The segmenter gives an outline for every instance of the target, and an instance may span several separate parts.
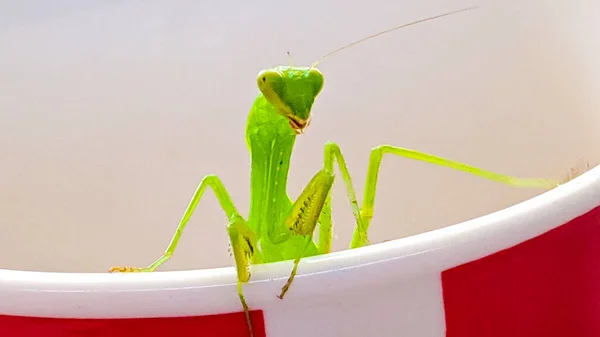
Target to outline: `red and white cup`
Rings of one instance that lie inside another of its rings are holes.
[[[145,266],[161,253],[202,175],[218,173],[241,211],[247,211],[249,161],[244,137],[245,117],[256,91],[253,77],[262,68],[290,62],[285,54],[289,47],[296,63],[311,61],[342,44],[380,29],[476,4],[481,9],[421,25],[348,50],[319,64],[327,81],[314,106],[311,127],[297,140],[288,187],[294,196],[322,165],[322,147],[327,139],[339,143],[361,196],[370,148],[383,143],[414,148],[503,173],[527,177],[562,178],[583,160],[594,166],[600,158],[600,45],[595,35],[600,17],[597,0],[555,3],[540,0],[460,1],[429,0],[417,2],[343,2],[327,6],[317,2],[258,4],[240,1],[223,7],[197,3],[87,1],[76,6],[55,4],[0,12],[0,49],[0,269],[0,337],[151,336],[249,336],[237,294],[235,270],[228,254],[224,218],[210,192],[198,208],[172,260],[157,273],[107,274],[111,265]],[[465,337],[600,336],[600,168],[593,168],[565,184],[547,192],[511,188],[445,169],[386,157],[381,172],[370,246],[346,251],[353,223],[340,176],[334,188],[335,253],[303,259],[296,278],[284,301],[276,297],[293,267],[290,261],[251,267],[252,278],[243,291],[252,311],[256,337],[356,336]],[[319,38],[305,29],[319,27]]]

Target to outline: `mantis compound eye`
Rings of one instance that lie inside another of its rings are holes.
[[[284,85],[283,77],[282,74],[277,71],[273,70],[262,70],[258,75],[257,82],[259,89],[267,98],[271,94],[280,95]]]
[[[324,82],[324,78],[322,74],[319,70],[315,68],[311,68],[308,72],[308,78],[313,88],[313,94],[315,97],[319,94],[323,87]]]

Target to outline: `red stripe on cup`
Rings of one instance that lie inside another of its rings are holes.
[[[248,337],[249,333],[244,312],[213,315],[186,317],[107,319],[46,318],[0,315],[0,336],[13,337],[144,337],[152,336],[201,337]],[[251,314],[255,337],[266,337],[263,312],[254,310]]]
[[[510,248],[480,259],[442,272],[442,279],[447,337],[542,337],[547,336],[600,337],[600,206],[590,212],[546,233]]]

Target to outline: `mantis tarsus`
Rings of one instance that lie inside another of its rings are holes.
[[[560,183],[544,179],[522,179],[495,173],[454,161],[412,150],[389,145],[378,146],[371,150],[362,205],[358,203],[352,180],[340,148],[334,142],[327,142],[324,151],[324,167],[316,173],[295,201],[288,196],[286,189],[291,155],[296,138],[310,124],[312,107],[315,99],[323,87],[324,77],[315,66],[330,55],[366,40],[404,27],[471,9],[467,8],[398,26],[357,41],[331,52],[309,67],[281,66],[261,71],[258,75],[257,82],[260,91],[251,109],[247,120],[246,139],[251,158],[251,199],[248,220],[240,215],[219,177],[215,175],[208,175],[202,179],[181,219],[174,235],[164,254],[146,268],[114,267],[110,271],[131,272],[152,272],[173,255],[183,230],[208,186],[212,189],[229,220],[227,228],[238,277],[238,293],[252,335],[252,326],[248,307],[242,291],[242,285],[250,280],[250,265],[294,259],[293,270],[278,296],[282,299],[292,283],[301,258],[330,252],[332,239],[331,190],[334,180],[334,163],[336,163],[346,186],[348,202],[350,202],[356,225],[350,245],[351,250],[369,244],[367,232],[373,215],[379,168],[384,155],[390,154],[452,168],[513,186],[551,189]],[[318,223],[319,227],[318,241],[314,241],[313,236]]]

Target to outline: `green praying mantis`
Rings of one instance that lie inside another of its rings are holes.
[[[556,181],[545,179],[524,179],[500,174],[429,154],[390,145],[380,145],[371,150],[362,204],[358,202],[351,176],[339,146],[329,141],[324,148],[324,165],[312,178],[295,201],[290,198],[286,189],[291,156],[296,139],[309,126],[311,119],[311,109],[324,84],[324,76],[315,66],[329,56],[366,40],[404,27],[473,9],[472,7],[404,24],[362,39],[331,52],[308,67],[280,66],[261,71],[257,77],[258,93],[247,119],[246,140],[251,159],[250,211],[247,219],[239,213],[225,186],[217,175],[207,175],[201,180],[178,225],[170,243],[162,256],[146,268],[112,267],[110,272],[151,272],[172,257],[185,227],[208,187],[212,189],[228,219],[227,230],[237,272],[239,299],[244,310],[251,335],[253,330],[248,307],[241,287],[251,279],[250,265],[289,260],[293,260],[293,268],[278,297],[282,299],[291,286],[302,258],[330,252],[332,240],[331,190],[335,180],[334,163],[338,168],[347,191],[347,196],[356,224],[349,249],[362,247],[369,244],[368,231],[373,215],[379,170],[384,155],[394,155],[442,166],[476,175],[484,178],[518,187],[550,189],[560,184]],[[318,224],[318,241],[313,239]]]

